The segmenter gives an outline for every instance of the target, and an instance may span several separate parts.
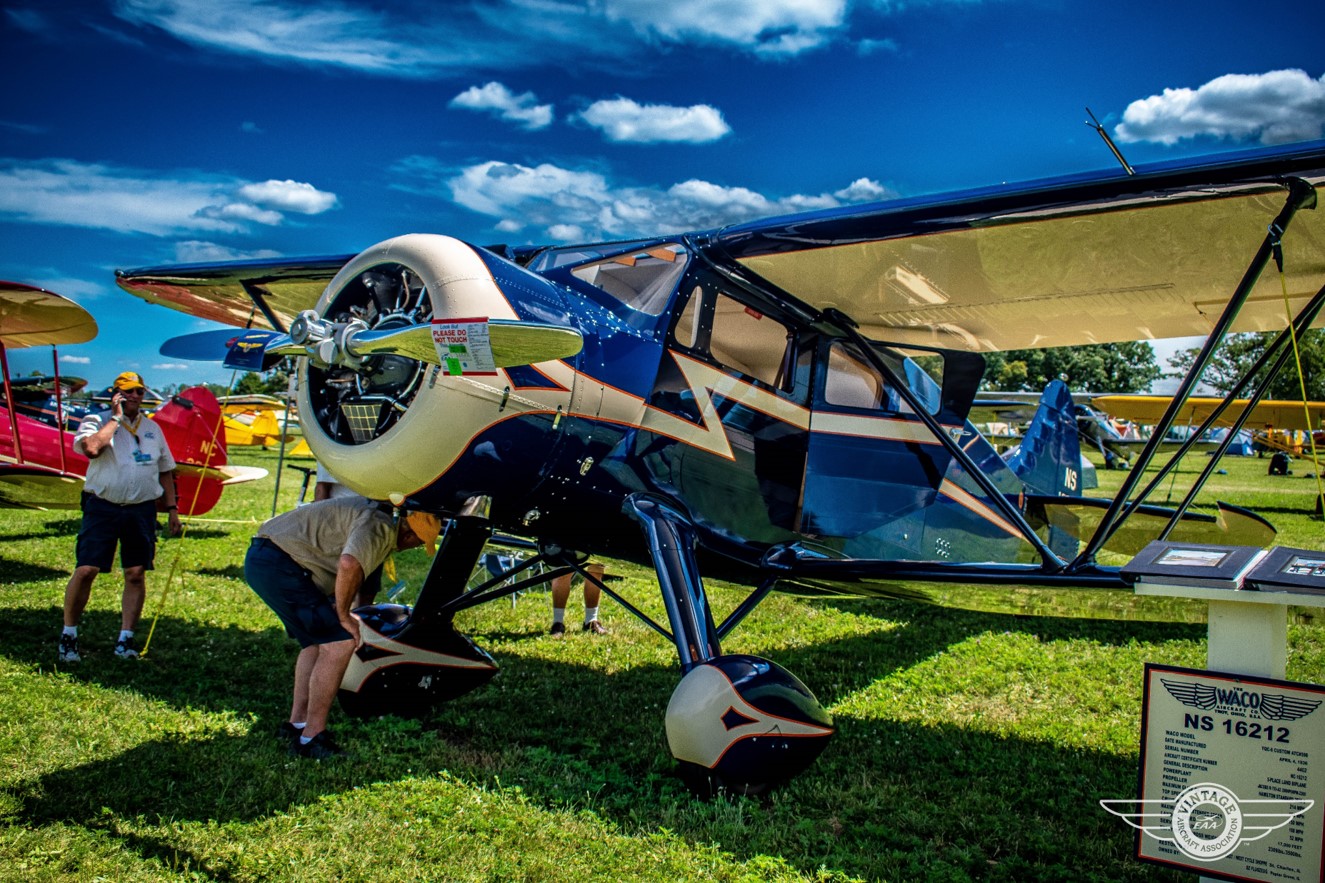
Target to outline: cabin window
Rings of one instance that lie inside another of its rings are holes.
[[[633,309],[652,315],[660,315],[666,307],[671,294],[685,269],[687,253],[680,244],[664,243],[574,267],[570,271],[575,277],[602,290]]]
[[[786,359],[791,340],[786,326],[762,313],[722,293],[716,296],[709,347],[710,354],[716,361],[772,386],[782,388],[788,373]]]
[[[838,341],[830,349],[824,388],[824,399],[827,404],[835,406],[887,411],[895,413],[914,413],[903,397],[883,379],[854,344]],[[925,369],[942,373],[943,358],[929,353],[917,353],[918,362],[894,350],[879,347],[874,350],[896,376],[905,380],[908,387],[929,413],[937,413],[940,405],[941,393],[939,385]]]

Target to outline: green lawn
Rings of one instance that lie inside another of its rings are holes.
[[[120,588],[113,577],[100,578],[81,631],[86,660],[76,668],[55,665],[55,648],[77,521],[68,514],[0,510],[0,602],[6,621],[0,676],[0,879],[26,880],[846,880],[1191,880],[1132,860],[1132,830],[1098,806],[1098,800],[1135,794],[1142,668],[1145,661],[1203,667],[1205,627],[1001,616],[880,601],[805,601],[775,594],[726,641],[725,651],[771,657],[806,682],[835,717],[840,732],[809,771],[768,798],[695,801],[676,778],[663,733],[663,712],[678,675],[674,649],[605,598],[610,636],[548,639],[548,596],[536,592],[465,613],[459,624],[503,666],[495,681],[424,720],[333,718],[333,728],[354,757],[321,764],[290,759],[272,735],[286,711],[295,649],[242,580],[242,556],[257,522],[270,513],[273,481],[229,488],[212,522],[191,524],[187,537],[161,544],[139,643],[155,619],[149,653],[137,663],[112,658]],[[1280,527],[1282,544],[1325,548],[1325,528],[1310,516],[1317,485],[1305,477],[1267,478],[1265,460],[1233,458],[1206,495],[1259,509]],[[1293,625],[1287,677],[1319,683],[1325,675],[1321,629]],[[650,571],[613,561],[619,591],[660,620],[664,615]],[[740,589],[711,585],[719,617],[745,595]],[[402,556],[402,570],[416,584],[426,561],[420,549]],[[280,508],[291,506],[302,476],[286,469]],[[236,459],[275,469],[275,456],[258,451]],[[1120,474],[1100,471],[1105,488],[1116,488]],[[578,592],[568,617],[578,623]]]

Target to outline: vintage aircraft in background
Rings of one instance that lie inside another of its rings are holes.
[[[1212,427],[1225,428],[1238,427],[1252,432],[1254,442],[1265,447],[1297,454],[1310,453],[1310,439],[1305,443],[1296,442],[1297,434],[1316,433],[1325,428],[1325,402],[1281,400],[1270,400],[1224,399],[1209,397],[1189,397],[1176,417],[1178,426],[1202,427],[1198,435]],[[1144,425],[1155,423],[1170,403],[1168,397],[1133,395],[1098,396],[1091,401],[1095,407],[1121,419]]]
[[[0,419],[6,431],[0,432],[0,506],[41,509],[77,509],[89,460],[73,449],[74,429],[60,416],[65,415],[65,390],[86,382],[59,377],[56,345],[84,343],[96,336],[97,326],[92,316],[78,304],[52,292],[19,283],[0,282],[0,373],[3,377],[4,399],[0,403]],[[161,427],[177,464],[176,476],[178,501],[182,515],[199,515],[211,510],[221,495],[222,485],[265,477],[265,469],[227,465],[224,441],[216,438],[221,416],[214,394],[199,386],[173,397],[151,416]],[[40,386],[40,407],[22,392],[32,378],[14,381],[9,375],[5,349],[51,345],[55,373]]]
[[[289,431],[292,426],[297,429],[298,423],[288,416],[284,402],[273,395],[227,395],[219,400],[222,407],[226,444],[231,447],[242,446],[274,447],[293,441],[296,436]]]
[[[832,720],[801,681],[768,659],[722,652],[723,639],[773,590],[879,596],[1024,612],[1029,599],[1052,595],[1081,601],[1054,614],[1164,616],[1131,593],[1116,564],[1156,535],[1265,546],[1274,535],[1266,521],[1229,507],[1198,516],[1189,511],[1204,475],[1175,510],[1149,508],[1136,486],[1155,449],[1148,446],[1114,501],[1076,497],[1078,452],[1070,395],[1060,386],[1048,390],[1019,464],[1005,464],[968,422],[986,351],[1207,334],[1208,339],[1157,432],[1162,437],[1226,332],[1310,327],[1325,299],[1325,216],[1310,210],[1325,173],[1325,142],[1173,164],[827,210],[648,240],[540,248],[477,247],[442,235],[403,235],[348,256],[134,269],[117,273],[121,288],[154,303],[248,329],[237,340],[262,343],[262,358],[295,357],[304,437],[339,480],[367,496],[447,515],[450,523],[415,607],[362,608],[364,644],[350,665],[340,696],[351,711],[418,713],[484,683],[496,671],[493,659],[452,628],[456,613],[577,567],[592,553],[650,563],[657,575],[668,624],[658,623],[606,586],[604,590],[676,646],[683,675],[664,716],[669,745],[691,782],[754,792],[803,770],[833,732]],[[493,529],[536,540],[546,570],[533,578],[464,586]],[[716,623],[701,573],[753,585],[749,598]],[[1273,256],[1284,279],[1260,279]],[[1283,333],[1266,356],[1283,354]]]

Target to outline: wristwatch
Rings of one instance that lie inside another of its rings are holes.
[[[176,505],[173,505],[166,507],[167,512],[168,511],[178,511],[178,506]]]

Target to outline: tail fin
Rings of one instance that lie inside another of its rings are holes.
[[[226,448],[220,406],[214,394],[204,387],[192,387],[175,396],[153,415],[153,420],[160,426],[178,466],[176,477],[177,500],[182,515],[201,515],[211,510],[219,500],[222,490],[222,479],[212,470],[226,464]]]
[[[1035,416],[1024,434],[1019,448],[1007,458],[1007,464],[1022,481],[1027,491],[1034,494],[1081,496],[1081,454],[1072,396],[1063,381],[1054,380],[1046,387]]]

